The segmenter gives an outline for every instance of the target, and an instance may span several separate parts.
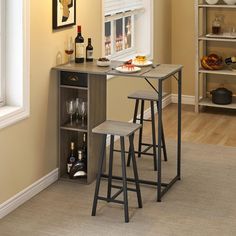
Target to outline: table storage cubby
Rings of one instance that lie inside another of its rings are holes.
[[[80,73],[61,71],[59,74],[59,142],[59,174],[61,179],[76,182],[90,184],[96,177],[98,160],[101,147],[101,136],[92,134],[92,129],[101,123],[106,120],[106,76],[102,75],[93,75],[84,73]],[[67,160],[70,150],[70,143],[75,142],[75,150],[82,144],[84,132],[87,136],[87,177],[73,180],[69,179],[66,168]],[[74,118],[73,126],[70,123],[70,119],[66,109],[66,101],[70,100],[74,100],[77,98],[81,98],[87,102],[87,115],[85,124],[83,127],[80,121],[76,123]]]

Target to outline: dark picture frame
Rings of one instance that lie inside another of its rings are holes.
[[[53,28],[54,30],[59,29],[66,27],[74,26],[76,23],[76,0],[53,0]]]

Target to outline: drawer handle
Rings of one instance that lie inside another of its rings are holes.
[[[68,78],[69,80],[74,82],[79,81],[79,77],[75,76],[71,76]]]

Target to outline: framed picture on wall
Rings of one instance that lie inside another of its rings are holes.
[[[59,29],[65,27],[72,26],[76,24],[76,0],[53,0],[53,29]]]

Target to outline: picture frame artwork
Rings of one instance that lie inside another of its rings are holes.
[[[76,0],[53,0],[53,29],[59,29],[65,27],[72,26],[76,24]]]

